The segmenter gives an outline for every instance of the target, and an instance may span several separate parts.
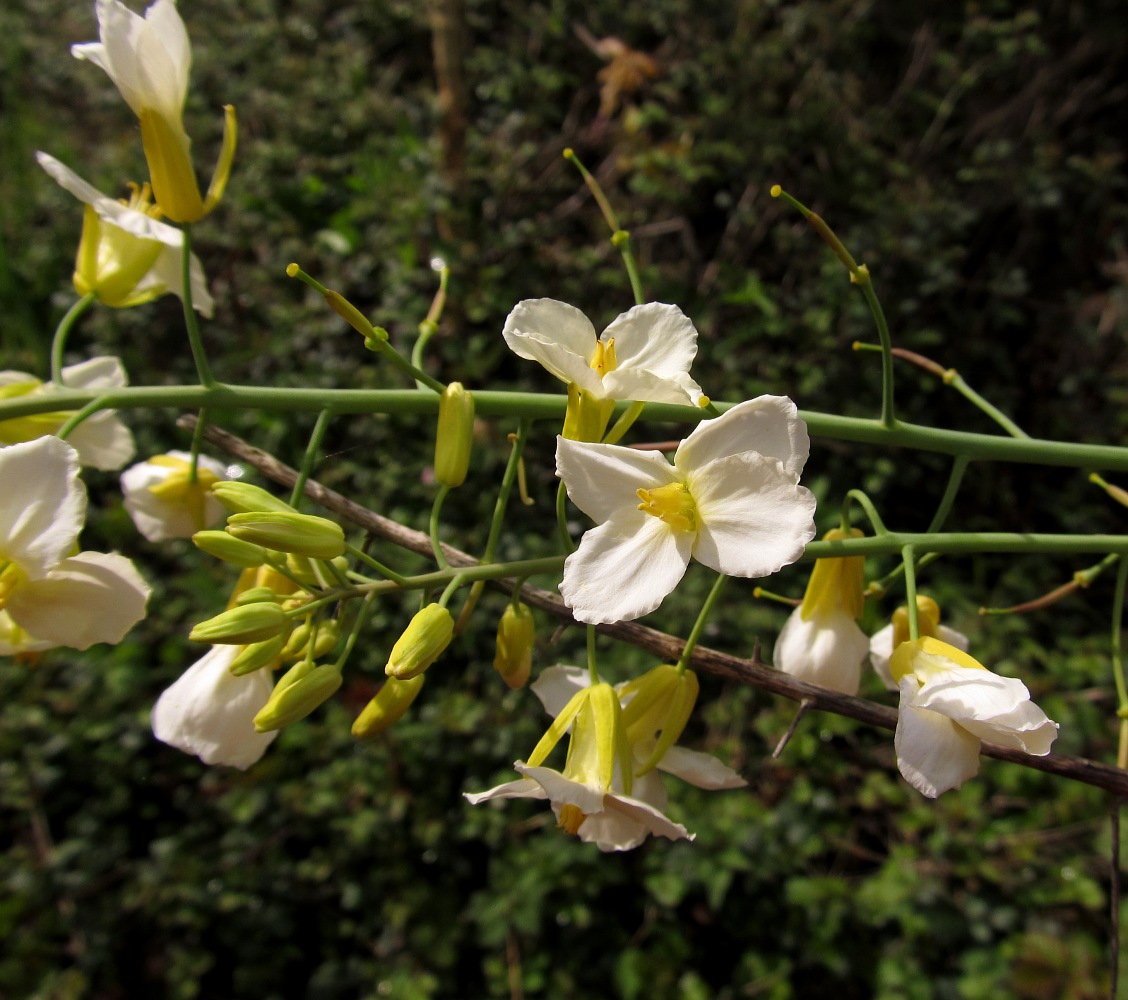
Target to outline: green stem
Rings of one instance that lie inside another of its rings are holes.
[[[636,304],[641,305],[646,301],[640,277],[634,257],[630,247],[630,236],[627,231],[620,229],[613,233],[611,241],[620,251]]]
[[[182,277],[182,300],[184,316],[190,344],[199,380],[204,388],[214,388],[217,384],[208,362],[192,300],[191,281],[191,227],[187,224],[182,226],[183,238],[181,279]]]
[[[628,407],[604,437],[601,443],[608,444],[617,444],[643,412],[646,404],[639,401],[632,401]]]
[[[209,425],[209,416],[207,408],[201,408],[199,412],[194,430],[190,448],[190,463],[189,482],[194,484],[197,480],[198,459],[204,438],[204,433]]]
[[[66,342],[75,323],[96,299],[96,293],[90,292],[72,304],[60,321],[53,337],[50,358],[51,381],[57,386],[62,386],[62,371]]]
[[[372,609],[375,605],[376,593],[369,593],[364,598],[359,611],[351,629],[344,648],[335,665],[338,670],[342,669],[352,652],[358,640],[359,636],[371,613]]]
[[[450,565],[442,549],[439,533],[440,516],[443,503],[451,488],[444,484],[440,488],[434,499],[429,521],[429,534],[435,559],[439,566],[444,568]]]
[[[704,602],[693,627],[686,641],[676,666],[679,674],[683,674],[689,665],[692,655],[711,612],[719,597],[728,579],[724,574],[719,574]]]
[[[861,288],[878,331],[882,352],[882,403],[880,423],[888,429],[897,426],[894,410],[894,372],[891,335],[880,303],[873,289],[868,269],[862,264],[858,271],[859,277],[853,279]]]
[[[938,531],[948,516],[969,463],[966,457],[957,454],[951,468],[948,482],[938,507],[927,529],[927,533]]]
[[[563,479],[559,484],[556,499],[556,513],[558,533],[561,545],[564,551],[569,554],[575,550],[575,546],[572,540],[567,526],[566,507],[567,492]]]
[[[912,545],[905,545],[902,550],[902,559],[904,570],[906,598],[906,604],[909,620],[910,639],[914,641],[919,639],[919,611],[917,605],[915,564],[914,559],[915,553]]]
[[[316,457],[333,416],[332,410],[327,408],[320,412],[309,440],[307,446],[290,499],[290,505],[296,509],[300,508],[306,484],[312,473]]]
[[[485,563],[493,560],[504,522],[509,498],[519,470],[520,464],[526,445],[530,422],[522,419],[518,424],[516,435],[497,496],[483,557]]]
[[[434,378],[405,358],[388,343],[384,342],[380,348],[379,353],[389,359],[396,367],[415,380],[417,386],[423,386],[441,395],[446,387],[443,383]]]
[[[844,523],[851,523],[846,510],[850,500],[855,501],[862,509],[870,523],[876,537],[881,536],[889,533],[870,498],[862,491],[858,489],[852,489],[846,493],[846,500],[844,504],[843,519]]]
[[[1114,596],[1111,643],[1113,671],[1118,700],[1117,716],[1120,721],[1117,764],[1121,769],[1128,768],[1128,684],[1126,686],[1122,654],[1122,645],[1123,611],[1126,587],[1128,583],[1128,560],[1122,559],[1118,567]]]
[[[588,671],[591,684],[597,684],[600,680],[597,664],[596,637],[596,631],[594,626],[590,624],[586,626],[586,642]]]
[[[945,373],[943,380],[1004,429],[1013,437],[1021,439],[1029,439],[1029,435],[1001,411],[968,385],[955,369],[950,369]]]
[[[359,548],[350,544],[346,543],[345,550],[348,554],[362,562],[399,587],[407,587],[410,578],[403,576]]]

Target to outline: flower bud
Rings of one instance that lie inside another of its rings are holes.
[[[261,668],[275,663],[279,660],[282,649],[286,641],[286,636],[282,634],[262,641],[245,645],[238,653],[229,668],[232,675],[241,676],[251,673]]]
[[[237,539],[225,531],[219,530],[197,531],[192,537],[193,544],[201,550],[222,560],[244,568],[256,568],[264,563],[267,555],[266,550],[260,546]]]
[[[266,704],[253,719],[254,727],[259,733],[280,729],[304,718],[317,708],[338,690],[343,680],[340,670],[336,665],[313,666],[309,661],[301,661],[280,678]]]
[[[451,382],[442,393],[440,400],[434,462],[435,481],[446,487],[458,487],[465,481],[473,442],[474,413],[475,409],[473,397],[459,382]]]
[[[435,602],[418,612],[392,648],[385,670],[387,675],[404,681],[422,673],[441,655],[453,638],[454,621],[448,610]]]
[[[269,602],[280,603],[280,595],[276,594],[269,586],[254,586],[240,592],[234,599],[233,606],[243,606],[263,602]]]
[[[281,653],[283,659],[292,660],[305,657],[310,640],[314,637],[314,646],[309,658],[318,659],[330,652],[336,645],[339,638],[339,629],[335,620],[324,620],[316,626],[304,622],[295,628]]]
[[[404,715],[419,693],[424,683],[424,675],[420,674],[403,681],[393,677],[388,679],[377,694],[366,706],[354,722],[351,731],[355,739],[362,740],[373,739],[387,730]]]
[[[235,537],[273,550],[329,560],[343,554],[345,545],[343,529],[338,524],[325,518],[288,511],[257,511],[233,514],[229,517],[227,531]]]
[[[212,494],[232,513],[240,513],[264,511],[285,512],[294,512],[294,508],[265,490],[252,484],[235,481],[221,481],[212,486]]]
[[[527,683],[531,671],[532,653],[535,636],[535,621],[531,611],[524,603],[509,603],[505,610],[498,625],[494,667],[510,689],[519,689]]]
[[[271,602],[257,602],[246,606],[233,608],[196,625],[189,634],[189,640],[218,644],[242,645],[256,642],[274,637],[289,629],[292,621],[278,604]]]

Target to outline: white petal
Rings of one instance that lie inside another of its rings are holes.
[[[648,835],[662,836],[671,840],[694,839],[685,827],[668,819],[662,812],[643,801],[616,794],[609,794],[604,797],[604,807],[603,812],[587,816],[578,830],[579,838],[585,842],[595,843],[601,851],[619,851],[632,849],[640,845]]]
[[[55,648],[56,644],[51,642],[37,639],[29,634],[15,623],[6,610],[0,610],[0,656],[15,656],[26,653],[37,652]]]
[[[596,334],[593,326],[581,311],[563,302],[546,298],[524,300],[516,305],[507,317],[502,332],[507,345],[520,357],[537,361],[550,372],[565,382],[575,382],[602,397],[599,375],[589,366],[596,348]]]
[[[688,375],[696,352],[698,334],[691,321],[677,306],[660,303],[649,303],[633,307],[615,319],[599,338],[604,342],[614,339],[617,368],[603,378],[609,392],[614,398],[695,404],[701,396],[700,387]],[[641,375],[645,377],[637,383],[632,380]]]
[[[176,682],[163,692],[153,709],[151,720],[154,735],[161,741],[198,756],[207,764],[223,764],[244,769],[259,760],[278,732],[257,733],[252,720],[266,703],[273,689],[273,677],[270,670],[263,669],[238,677],[231,674],[229,667],[241,649],[237,646],[216,646],[190,667]]]
[[[658,769],[663,767],[661,761],[656,768],[641,776],[635,775],[632,784],[631,797],[645,803],[661,812],[665,809],[668,799],[665,783]],[[648,759],[649,753],[640,759],[637,746],[633,747],[636,764],[641,760]],[[651,744],[651,750],[655,741],[644,741]]]
[[[658,763],[658,769],[671,774],[700,788],[711,790],[730,789],[747,786],[747,782],[739,774],[712,755],[675,746],[665,753]],[[644,798],[635,787],[634,794],[636,798]]]
[[[513,798],[529,798],[543,800],[548,798],[547,794],[541,786],[530,778],[522,778],[495,787],[486,791],[478,793],[463,793],[465,798],[472,804],[477,804],[494,799]]]
[[[774,661],[776,668],[802,680],[850,695],[857,694],[860,681],[861,664],[870,648],[869,641],[850,614],[838,613],[804,620],[800,608],[796,608],[789,617],[776,642],[774,653]]]
[[[564,481],[569,497],[576,506],[599,524],[625,508],[638,509],[638,488],[651,489],[680,481],[677,472],[660,453],[640,451],[615,445],[577,442],[557,437],[557,475]]]
[[[799,478],[809,453],[809,440],[805,422],[798,417],[795,405],[788,397],[763,395],[734,406],[719,417],[701,422],[681,444],[674,457],[674,463],[680,470],[691,470],[726,456],[752,451],[779,460],[795,481]]]
[[[143,616],[150,589],[129,560],[117,554],[86,551],[64,560],[44,579],[28,582],[9,597],[7,609],[17,624],[39,639],[83,650],[96,643],[118,643]]]
[[[1011,713],[1029,701],[1029,692],[1022,682],[1014,678],[1003,677],[988,670],[962,667],[954,664],[945,670],[931,669],[925,674],[918,669],[920,661],[925,654],[918,654],[913,663],[917,678],[924,681],[914,699],[915,706],[938,712],[960,723],[971,721],[985,722]]]
[[[576,805],[586,816],[603,810],[604,794],[601,790],[566,778],[556,770],[545,767],[529,767],[517,761],[515,768],[519,773],[540,785],[552,803],[554,810],[558,814],[559,807],[565,804]]]
[[[0,481],[4,486],[4,494],[0,504],[0,558],[14,561],[30,580],[43,579],[71,550],[83,524],[86,506],[85,488],[78,476],[78,455],[72,447],[57,437],[45,436],[30,442],[0,448]]]
[[[158,497],[150,488],[162,482],[175,472],[173,468],[146,461],[132,466],[123,473],[120,480],[126,509],[141,534],[150,541],[157,542],[175,538],[189,538],[196,532],[216,523],[224,516],[225,508],[209,493],[204,497],[203,524],[197,521],[196,512],[184,503]],[[198,456],[198,467],[206,470],[222,480],[226,478],[226,467],[216,460],[205,456]],[[167,455],[185,462],[191,462],[190,452],[172,451]]]
[[[625,399],[686,405],[696,405],[703,394],[698,384],[687,375],[680,373],[674,376],[664,377],[639,369],[620,368],[606,374],[602,381],[604,391],[611,398],[619,400]]]
[[[635,509],[614,514],[602,524],[585,533],[578,548],[566,559],[560,593],[578,621],[590,624],[600,624],[634,619],[653,611],[678,584],[687,567],[693,542],[693,534],[675,530],[656,518]]]
[[[576,693],[591,684],[591,676],[589,671],[578,667],[562,665],[555,665],[541,671],[536,681],[531,684],[530,688],[540,701],[546,712],[555,719]]]
[[[65,367],[61,370],[61,385],[67,388],[76,388],[92,390],[110,390],[128,385],[128,376],[120,358],[113,356],[98,356],[77,364]]]
[[[140,36],[137,51],[142,73],[155,107],[170,119],[179,120],[187,94],[191,57],[190,44],[186,29],[173,0],[157,0],[147,9],[145,17],[145,29]]]
[[[113,412],[106,412],[86,420],[67,437],[77,451],[82,465],[105,471],[116,471],[133,458],[136,450],[132,432]]]
[[[964,721],[961,725],[980,739],[1034,755],[1043,756],[1049,753],[1059,730],[1058,724],[1050,720],[1041,708],[1027,700],[1010,712],[984,721]]]
[[[980,740],[952,721],[938,713],[912,707],[917,683],[913,677],[904,677],[900,683],[901,697],[895,741],[899,769],[906,779],[926,796],[934,798],[946,790],[959,787],[963,782],[978,773]]]
[[[182,249],[165,248],[159,255],[147,275],[137,287],[138,292],[144,291],[150,284],[173,293],[183,300],[182,265]],[[190,282],[193,308],[206,318],[212,317],[214,310],[214,300],[209,292],[206,279],[201,262],[196,255],[192,254],[190,260]]]
[[[814,516],[816,502],[809,490],[796,484],[794,479],[777,460],[752,453],[743,453],[717,460],[692,473],[686,483],[697,507],[699,526],[694,558],[719,572],[733,576],[752,578],[768,576],[799,558],[815,533]]]
[[[893,691],[899,690],[897,682],[893,680],[890,663],[893,647],[893,624],[888,624],[870,637],[870,656],[871,664],[886,688]],[[937,638],[966,653],[969,643],[966,635],[940,624],[937,629]]]

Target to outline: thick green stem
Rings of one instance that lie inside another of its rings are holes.
[[[74,325],[81,316],[96,300],[96,293],[90,292],[72,304],[57,326],[52,342],[50,361],[51,381],[56,385],[62,386],[62,374],[64,355],[67,340]]]

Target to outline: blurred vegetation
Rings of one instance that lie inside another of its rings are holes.
[[[876,414],[879,360],[849,346],[875,337],[864,305],[819,239],[767,191],[777,181],[825,217],[872,272],[899,344],[953,367],[1034,436],[1120,442],[1127,426],[1128,202],[1124,117],[1128,36],[1119,2],[901,4],[872,0],[571,2],[181,0],[196,57],[187,120],[198,162],[211,171],[225,102],[239,108],[241,146],[227,199],[194,233],[218,306],[204,332],[221,379],[365,387],[399,383],[317,297],[283,275],[291,259],[340,290],[408,347],[436,286],[432,257],[452,266],[451,306],[431,354],[439,377],[552,390],[551,378],[507,353],[498,330],[518,299],[551,295],[580,306],[600,329],[632,301],[600,214],[560,151],[571,145],[604,184],[634,241],[649,295],[683,306],[703,335],[695,375],[717,400],[786,392],[804,409]],[[382,742],[354,747],[347,725],[372,692],[404,609],[382,607],[342,698],[283,736],[250,773],[208,768],[151,739],[148,708],[200,651],[183,640],[188,624],[220,608],[231,580],[187,546],[156,548],[137,539],[108,476],[91,475],[91,536],[140,560],[155,588],[151,616],[125,645],[0,670],[0,879],[0,996],[66,999],[616,997],[741,998],[1090,998],[1108,995],[1108,803],[1099,792],[992,761],[964,788],[927,802],[897,777],[890,737],[835,718],[808,717],[779,762],[768,758],[794,707],[706,676],[692,739],[744,771],[748,793],[673,789],[671,810],[699,839],[610,857],[566,838],[534,804],[468,808],[460,793],[497,784],[537,740],[545,721],[529,693],[508,693],[489,668],[497,596],[484,599],[477,630],[456,642],[412,713]],[[34,164],[34,149],[51,151],[108,193],[145,171],[134,119],[100,70],[67,56],[67,45],[96,37],[92,6],[65,0],[17,0],[0,8],[0,299],[5,367],[43,372],[51,330],[73,297],[69,279],[81,212]],[[991,558],[937,562],[922,579],[995,670],[1021,676],[1062,730],[1058,748],[1111,761],[1115,726],[1107,649],[1109,580],[1039,616],[976,620],[975,608],[1024,601],[1067,579],[1086,562]],[[426,421],[342,417],[331,428],[317,476],[377,510],[416,525],[430,500]],[[1030,467],[972,468],[949,525],[967,529],[1117,531],[1123,514],[1078,475]],[[828,527],[846,488],[865,487],[893,527],[923,528],[945,486],[944,461],[817,441],[806,473]],[[193,380],[177,302],[171,297],[141,309],[90,314],[70,342],[73,356],[120,354],[135,382]],[[505,426],[482,425],[477,485],[447,500],[450,540],[474,548],[504,459]],[[929,375],[899,369],[898,404],[905,419],[991,432],[989,421]],[[736,585],[706,642],[742,654],[773,637],[785,615]],[[293,462],[300,456],[312,419],[222,413],[219,422]],[[513,511],[502,556],[543,547],[553,481],[550,463],[531,461],[537,508]],[[433,49],[442,10],[458,23],[453,104],[440,102]],[[170,412],[133,415],[141,452],[185,444]],[[684,633],[708,581],[691,571],[681,601],[668,600],[655,625]],[[589,42],[613,36],[653,60],[654,76],[605,62]],[[570,632],[552,647],[546,621],[537,664],[569,661],[582,643]],[[607,649],[612,674],[648,665],[635,650]],[[530,455],[547,448],[554,429],[537,427]],[[798,595],[799,569],[771,584]],[[875,629],[892,605],[867,612]]]

